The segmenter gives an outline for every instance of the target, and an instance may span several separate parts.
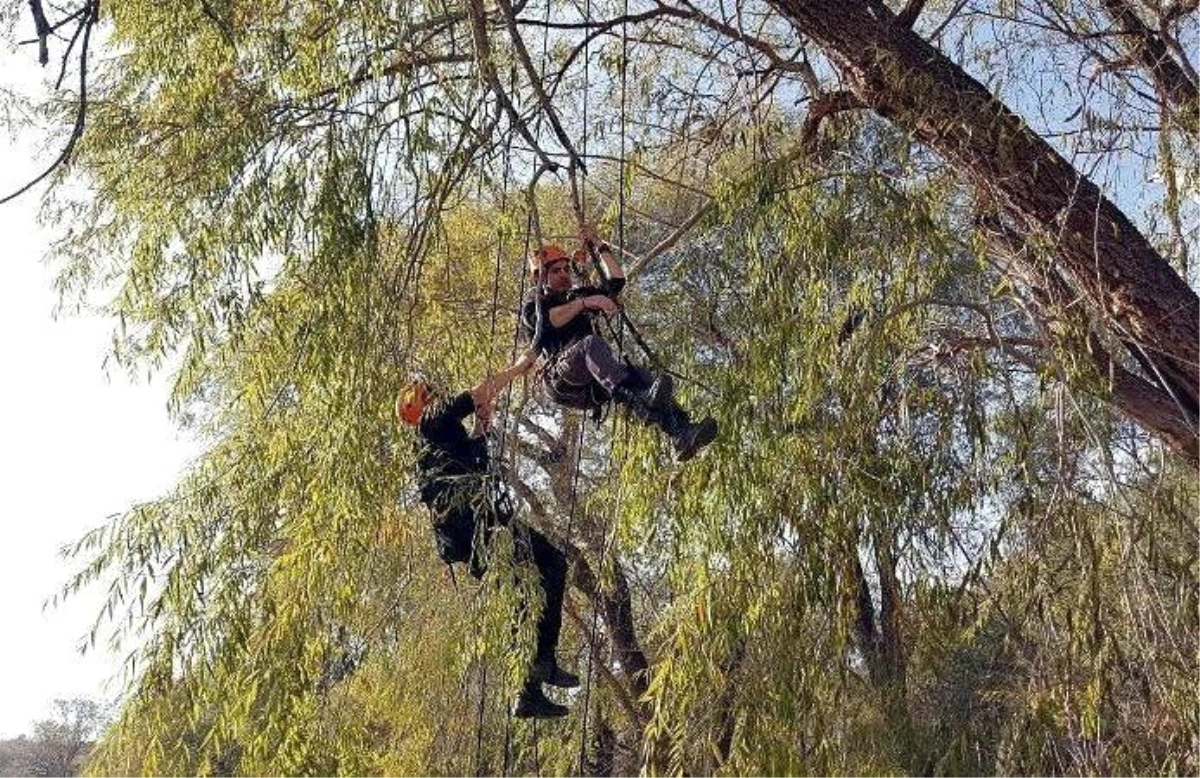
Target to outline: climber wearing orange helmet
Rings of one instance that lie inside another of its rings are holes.
[[[514,519],[511,502],[505,489],[489,475],[489,455],[486,433],[496,395],[516,377],[533,366],[533,355],[525,355],[511,366],[471,389],[441,400],[423,379],[415,379],[402,391],[395,406],[399,421],[416,428],[418,443],[418,480],[421,500],[431,511],[439,556],[448,564],[466,562],[472,575],[480,579],[488,567],[486,558],[493,532],[503,526],[511,526],[517,563],[535,565],[546,597],[537,624],[537,648],[513,714],[519,717],[557,717],[567,714],[567,708],[547,698],[542,688],[543,682],[562,687],[577,687],[580,679],[557,666],[556,649],[561,626],[567,567],[565,557],[543,534]],[[472,413],[475,417],[475,434],[469,433],[463,422]]]
[[[535,278],[535,288],[522,307],[521,324],[534,349],[546,358],[538,380],[557,403],[585,410],[602,405],[611,399],[625,406],[638,420],[661,428],[670,438],[678,461],[688,460],[717,436],[717,423],[710,417],[693,424],[687,412],[673,398],[671,376],[665,372],[656,376],[646,369],[621,360],[595,329],[595,316],[615,314],[619,308],[617,298],[625,284],[624,272],[609,244],[599,241],[591,228],[585,225],[581,235],[584,247],[572,258],[559,246],[546,244],[530,255],[530,269]],[[600,286],[574,286],[570,271],[571,260],[586,256],[588,246],[598,253],[604,269]]]

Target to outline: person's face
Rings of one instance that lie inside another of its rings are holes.
[[[552,292],[563,292],[567,291],[571,288],[572,282],[569,270],[569,265],[568,261],[564,259],[552,263],[546,266],[544,271],[546,284]]]

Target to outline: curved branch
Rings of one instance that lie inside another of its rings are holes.
[[[0,205],[15,199],[51,175],[60,165],[68,162],[85,129],[87,102],[87,60],[91,31],[100,11],[100,0],[89,0],[89,5],[80,22],[83,27],[83,37],[80,53],[80,69],[79,98],[73,129],[65,147],[52,163],[39,175],[16,191],[0,199]]]
[[[812,153],[816,148],[817,138],[820,127],[824,120],[835,113],[851,110],[861,109],[867,107],[858,97],[848,90],[842,90],[821,95],[814,99],[804,120],[801,131],[801,144],[806,153]]]
[[[527,124],[517,111],[510,98],[500,82],[492,57],[491,46],[486,27],[486,16],[482,0],[469,0],[468,6],[473,40],[476,50],[476,57],[482,78],[496,97],[515,128],[540,158],[543,166],[550,169],[557,169],[556,165],[541,148]]]

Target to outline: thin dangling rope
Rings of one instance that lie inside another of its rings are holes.
[[[481,667],[480,693],[477,716],[476,747],[474,776],[483,776],[483,765],[481,757],[482,753],[483,725],[487,693],[487,666],[485,662]]]
[[[476,745],[475,750],[475,776],[483,775],[484,766],[482,752],[484,717],[487,699],[487,675],[488,665],[485,660],[481,667],[480,693],[477,714]],[[494,266],[489,344],[495,342],[497,331],[498,305],[501,263],[505,245],[504,232],[498,234],[496,257]],[[495,509],[495,500],[499,499],[498,484],[494,483],[496,475],[496,462],[504,457],[504,438],[502,434],[497,455],[489,458],[489,471],[484,482],[485,496],[489,509]],[[506,145],[504,152],[504,162],[500,201],[500,209],[502,213],[507,205],[507,194],[511,161],[511,149]],[[483,171],[481,167],[479,183],[479,198],[482,198]],[[491,359],[489,350],[489,363],[487,373],[491,374]],[[485,522],[482,532],[490,531]]]
[[[619,134],[620,138],[618,194],[618,245],[625,245],[626,212],[625,183],[627,156],[627,86],[628,34],[627,25],[623,23],[621,36]],[[577,774],[583,774],[586,760],[587,744],[587,727],[591,701],[591,688],[597,649],[596,636],[599,624],[599,603],[593,602],[591,623],[589,627],[587,667],[584,683]],[[650,358],[657,365],[658,361],[625,315],[618,319],[618,329],[614,334],[619,350],[623,353],[622,345],[624,325],[628,326],[631,332]],[[608,557],[615,534],[612,530],[617,521],[609,520],[604,528],[599,557],[601,566]],[[614,414],[610,439],[609,469],[617,459],[612,448],[618,439],[617,429],[618,421]],[[593,246],[587,246],[598,273],[600,272],[599,259]],[[614,507],[614,514],[619,516],[620,508],[620,491]],[[596,576],[597,596],[601,585],[601,574]],[[628,0],[624,1],[623,15],[628,17]],[[590,22],[590,0],[584,7]],[[585,92],[584,110],[586,116],[588,92]]]

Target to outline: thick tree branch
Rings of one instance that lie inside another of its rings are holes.
[[[610,587],[606,590],[601,584],[592,567],[577,549],[572,555],[574,574],[573,583],[595,603],[604,619],[617,662],[623,675],[627,678],[635,696],[640,699],[649,689],[649,664],[640,644],[633,618],[629,588],[624,574],[619,565],[613,565]]]
[[[894,15],[881,3],[828,0],[770,0],[801,33],[821,47],[842,70],[852,91],[866,104],[941,155],[965,179],[973,183],[1025,231],[1052,239],[1057,267],[1123,337],[1140,344],[1159,375],[1186,410],[1200,404],[1200,298],[1120,210],[1097,187],[982,85],[914,32],[896,24]]]
[[[28,0],[35,27],[37,39],[39,43],[39,64],[45,66],[49,60],[48,39],[53,29],[49,23],[44,11],[41,0]]]
[[[1200,459],[1200,441],[1197,437],[1195,417],[1156,375],[1154,365],[1133,342],[1125,346],[1149,377],[1143,378],[1117,363],[1093,331],[1084,310],[1079,307],[1080,296],[1051,266],[1035,271],[1028,262],[1019,262],[1018,257],[1029,252],[1024,237],[995,218],[984,217],[977,221],[990,253],[1000,264],[1002,270],[1012,276],[1029,295],[1033,310],[1044,330],[1072,340],[1077,349],[1090,355],[1101,375],[1108,377],[1108,400],[1130,418],[1164,442],[1178,455],[1194,462]]]
[[[636,703],[629,690],[615,675],[605,661],[594,661],[593,666],[600,674],[601,678],[617,697],[618,702],[629,718],[637,727],[644,728],[647,722],[648,716],[647,711]],[[589,634],[591,627],[579,614],[572,601],[568,598],[564,603],[566,611],[579,630],[581,634]]]
[[[914,25],[925,5],[926,0],[908,0],[906,5],[896,17],[896,24],[910,29]]]

